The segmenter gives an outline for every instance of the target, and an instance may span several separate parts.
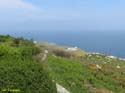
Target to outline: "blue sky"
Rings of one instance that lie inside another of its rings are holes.
[[[77,30],[84,31],[89,31],[87,30],[94,31],[124,31],[125,29],[125,0],[0,0],[0,32],[3,31],[27,31],[25,30],[32,31],[40,31],[45,30],[72,31],[79,31]]]

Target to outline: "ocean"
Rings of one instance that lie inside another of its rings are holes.
[[[122,58],[125,58],[125,41],[124,43],[125,37],[125,32],[123,31],[120,32],[116,31],[108,31],[104,32],[100,31],[24,31],[26,32],[18,31],[8,31],[4,32],[0,32],[0,34],[7,34],[18,37],[24,37],[28,39],[33,39],[37,41],[44,41],[52,43],[55,43],[59,45],[78,47],[88,52],[96,52],[103,53],[109,55],[111,55]]]

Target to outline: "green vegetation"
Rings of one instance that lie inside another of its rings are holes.
[[[49,69],[51,73],[50,74],[53,78],[54,81],[58,83],[64,87],[72,93],[125,93],[125,72],[124,74],[125,66],[125,61],[122,59],[117,58],[113,58],[104,54],[94,53],[84,53],[82,57],[81,56],[77,57],[76,56],[78,52],[77,51],[76,55],[72,53],[72,52],[69,53],[63,49],[65,49],[65,47],[61,47],[54,45],[48,45],[50,44],[45,45],[41,43],[42,44],[38,43],[41,48],[49,51],[49,53],[47,61],[49,68]],[[71,55],[73,54],[73,56]],[[72,56],[72,59],[71,57]]]
[[[85,67],[79,63],[80,62],[75,60],[64,58],[58,57],[50,55],[48,57],[48,63],[51,71],[52,71],[51,75],[52,75],[54,80],[65,87],[69,90],[72,92],[70,93],[89,93],[86,88],[86,87],[83,86],[84,80],[84,79],[88,77],[88,73],[90,73],[89,70],[87,74],[85,71],[87,71]]]
[[[35,44],[43,49],[50,51],[48,52],[54,54],[58,56],[69,58],[75,58],[73,57],[78,58],[79,58],[85,55],[86,53],[86,52],[80,49],[79,49],[75,51],[70,51],[66,50],[70,47],[66,46],[60,46],[52,43],[51,45],[51,43],[43,42],[37,42],[39,43]]]
[[[65,51],[61,50],[54,50],[53,53],[54,54],[57,56],[59,56],[69,58],[74,58],[76,56],[70,52]]]
[[[8,35],[6,36],[0,36],[0,92],[5,93],[15,93],[14,91],[21,93],[57,93],[56,90],[56,84],[54,83],[57,83],[65,88],[72,93],[125,93],[125,61],[124,59],[116,58],[112,56],[108,56],[103,54],[95,53],[84,53],[86,52],[82,51],[79,49],[76,51],[66,51],[67,47],[53,45],[53,44],[44,43],[44,44],[40,43],[34,44],[32,40],[28,40],[21,38],[14,38]],[[44,57],[45,61],[42,61]],[[42,51],[46,51],[45,53]]]
[[[44,64],[38,62],[32,57],[41,52],[39,48],[34,45],[32,41],[23,39],[24,38],[14,38],[10,36],[0,36],[0,93],[16,93],[13,91],[17,91],[17,89],[19,93],[56,93],[56,89],[55,85],[52,81],[51,77],[49,76],[48,71],[49,70],[45,69]]]
[[[124,93],[125,91],[125,84],[124,80],[122,81],[120,81],[117,79],[118,77],[120,78],[124,78],[125,76],[125,75],[120,75],[119,70],[121,71],[121,70],[109,64],[104,65],[103,63],[98,61],[98,59],[95,59],[95,55],[93,56],[91,57],[93,58],[88,59],[87,56],[83,57],[81,60],[75,59],[69,59],[56,56],[52,55],[49,55],[48,58],[48,63],[51,71],[51,75],[52,75],[55,81],[62,85],[66,88],[72,92],[70,93],[91,93],[89,92],[96,93]],[[102,65],[104,66],[100,69],[99,70],[96,66],[96,64]],[[111,67],[112,67],[118,70],[114,71],[111,75]],[[113,63],[114,65],[114,59],[110,59],[110,63]],[[117,75],[117,78],[116,78],[114,78],[115,73]],[[97,60],[97,63],[95,60],[93,63],[93,59]],[[116,64],[119,62],[120,62],[120,60],[116,59],[118,62]],[[125,64],[123,61],[121,61],[123,63],[121,64]],[[104,57],[100,58],[103,60]],[[106,67],[109,66],[110,68],[110,69]],[[104,91],[106,92],[101,92]]]

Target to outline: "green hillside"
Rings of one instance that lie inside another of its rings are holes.
[[[125,59],[118,58],[98,53],[88,53],[78,48],[71,47],[65,46],[61,46],[44,42],[42,43],[35,42],[34,44],[32,40],[28,40],[21,38],[15,38],[8,35],[6,36],[0,36],[0,93],[57,93],[58,87],[57,85],[60,85],[71,93],[125,93]],[[65,92],[60,92],[58,91],[58,93],[63,93]]]
[[[52,72],[50,73],[54,80],[64,87],[72,93],[125,93],[125,60],[123,59],[117,58],[103,54],[95,53],[90,53],[84,52],[83,56],[77,56],[77,54],[72,57],[70,57],[72,52],[68,52],[64,50],[66,48],[64,47],[59,50],[58,47],[59,46],[54,45],[54,48],[48,45],[47,47],[43,47],[43,45],[41,45],[41,48],[44,49],[48,49],[49,53],[48,57],[47,62],[49,66],[49,70]],[[49,46],[49,50],[48,48]],[[54,49],[54,53],[53,51]]]
[[[51,74],[56,82],[57,82],[65,87],[73,93],[125,93],[125,74],[121,74],[124,73],[125,67],[125,63],[122,61],[118,61],[118,59],[116,63],[113,63],[116,61],[110,60],[110,63],[105,64],[100,61],[100,63],[97,59],[97,62],[94,62],[92,59],[96,57],[90,58],[88,61],[87,57],[84,57],[81,61],[79,60],[73,59],[69,59],[55,56],[51,55],[49,55],[48,58],[48,62],[51,72],[52,70]],[[96,66],[98,63],[101,67],[101,69],[98,69]],[[117,64],[120,64],[121,68],[116,68]]]
[[[34,56],[40,52],[42,51],[37,47],[35,46],[31,40],[26,40],[22,38],[14,38],[8,35],[9,36],[0,36],[0,93],[56,93],[56,88],[54,83],[53,83],[51,78],[48,73],[48,70],[44,68],[44,65],[36,61],[33,57]]]

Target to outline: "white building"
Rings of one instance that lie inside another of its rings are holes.
[[[69,51],[77,51],[78,49],[78,47],[70,47],[65,50]]]
[[[107,56],[112,59],[116,59],[118,57],[112,56]]]

